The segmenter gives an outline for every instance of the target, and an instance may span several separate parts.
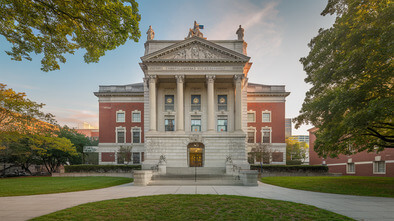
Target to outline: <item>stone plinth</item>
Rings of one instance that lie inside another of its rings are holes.
[[[140,171],[134,171],[134,186],[146,186],[151,180],[153,172],[150,170],[142,170]]]
[[[254,170],[244,170],[240,172],[240,177],[242,181],[244,186],[256,186],[258,185],[257,180],[258,176],[258,172]]]

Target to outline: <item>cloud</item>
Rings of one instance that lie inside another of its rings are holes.
[[[55,115],[55,118],[60,125],[67,125],[70,127],[77,127],[81,126],[84,122],[86,122],[92,125],[93,127],[98,128],[98,116],[97,112],[94,112],[86,110],[71,109],[54,107],[56,108],[50,107],[46,107],[43,111],[51,113]]]

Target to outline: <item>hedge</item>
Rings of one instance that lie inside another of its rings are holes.
[[[309,172],[316,173],[326,173],[328,172],[328,168],[327,166],[317,165],[261,165],[251,165],[250,168],[252,170],[257,170],[261,173],[261,167],[263,170],[263,174],[264,172],[271,173],[275,173],[279,172],[279,173],[283,172],[290,173],[311,173]]]
[[[79,172],[96,172],[100,173],[113,172],[130,172],[134,170],[141,170],[141,165],[66,165],[68,166],[64,166],[65,170],[66,173]]]

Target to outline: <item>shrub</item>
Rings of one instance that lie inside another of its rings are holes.
[[[250,168],[252,170],[258,170],[260,173],[262,168],[263,172],[270,173],[321,173],[326,173],[328,172],[328,168],[327,166],[317,165],[261,165],[251,165]]]
[[[130,172],[134,170],[141,170],[141,165],[66,165],[68,166],[63,166],[65,167],[65,171],[66,173],[79,172],[96,172],[100,173],[113,172]]]
[[[286,163],[286,165],[300,165],[303,163],[299,160],[287,160]]]

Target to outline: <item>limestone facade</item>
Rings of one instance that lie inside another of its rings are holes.
[[[99,99],[100,113],[100,141],[99,148],[101,164],[114,164],[119,163],[116,159],[118,150],[122,146],[132,146],[132,154],[139,153],[139,161],[145,169],[151,169],[158,166],[161,156],[165,161],[167,167],[188,167],[195,166],[211,168],[224,168],[229,160],[239,168],[249,169],[248,154],[252,145],[248,139],[248,132],[252,127],[261,133],[267,125],[271,128],[270,136],[275,137],[274,142],[269,142],[271,149],[283,155],[281,164],[285,164],[284,125],[284,110],[285,98],[289,93],[285,91],[284,86],[274,86],[255,84],[248,85],[248,73],[252,64],[246,53],[246,43],[242,40],[229,40],[211,41],[199,36],[192,35],[184,40],[174,41],[148,39],[145,44],[145,54],[141,58],[140,66],[144,74],[144,83],[119,86],[101,86],[95,94]],[[269,108],[270,122],[252,123],[248,122],[249,103],[253,103],[252,108],[261,110]],[[115,159],[111,162],[102,162],[103,153],[114,153]],[[256,140],[255,134],[254,145],[263,141]],[[283,116],[283,132],[281,125]],[[268,135],[264,134],[259,137]]]

